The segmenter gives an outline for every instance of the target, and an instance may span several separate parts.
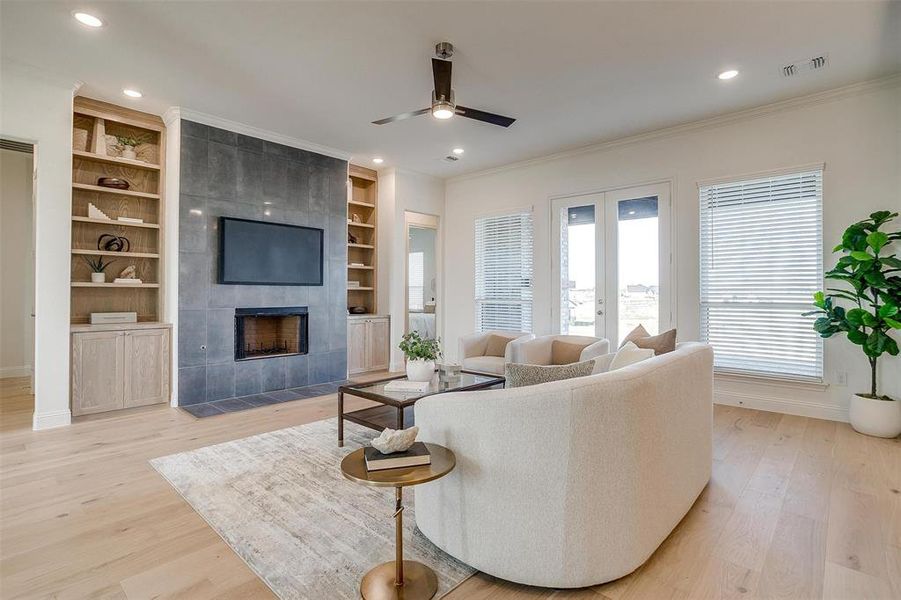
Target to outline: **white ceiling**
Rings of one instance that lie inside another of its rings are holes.
[[[157,113],[180,106],[350,152],[361,165],[379,154],[386,164],[446,177],[835,87],[901,71],[901,2],[469,2],[140,2],[85,2],[2,2],[0,9],[2,56],[83,81],[83,94]],[[427,106],[431,88],[430,58],[435,42],[449,40],[458,48],[454,58],[454,86],[458,103],[518,118],[508,130],[458,117],[442,123],[426,116],[383,126],[369,124],[375,119]],[[783,64],[826,52],[830,65],[821,71],[789,79],[779,75]],[[102,16],[108,26],[93,31],[73,21],[70,12],[77,8]],[[466,149],[463,159],[453,166],[441,160],[456,145]],[[133,102],[120,95],[126,85],[143,90],[144,98]],[[714,76],[728,67],[742,71],[738,78],[724,83]]]

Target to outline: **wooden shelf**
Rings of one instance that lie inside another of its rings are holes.
[[[73,183],[72,185],[73,189],[85,191],[104,193],[128,196],[152,199],[159,199],[161,195],[142,192],[132,191],[87,184]]]
[[[348,226],[358,227],[362,228],[373,229],[375,228],[375,225],[364,223],[354,222],[348,221]]]
[[[154,229],[160,229],[160,225],[152,223],[138,223],[122,221],[112,219],[108,220],[102,219],[94,219],[87,217],[83,217],[73,216],[72,219],[73,222],[120,226],[145,228]]]
[[[347,288],[348,292],[359,291],[374,291],[374,287],[349,287]]]
[[[375,249],[373,245],[365,244],[361,244],[349,243],[346,245],[350,248]]]
[[[374,270],[374,266],[362,265],[350,265],[350,263],[347,267],[351,270]]]
[[[161,284],[157,283],[124,284],[118,284],[110,282],[103,283],[85,282],[78,282],[74,281],[70,283],[72,288],[118,288],[122,289],[127,288],[159,288]]]
[[[353,200],[349,200],[348,203],[350,205],[363,207],[368,208],[375,208],[375,204],[373,204],[365,202]]]
[[[153,164],[138,160],[97,154],[92,152],[73,150],[73,158],[89,160],[129,167],[157,171],[161,169],[160,165]]]
[[[84,249],[72,249],[71,252],[74,255],[105,256],[117,256],[135,258],[144,258],[159,259],[159,253],[124,252],[108,251]]]

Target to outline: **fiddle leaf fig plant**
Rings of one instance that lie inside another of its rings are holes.
[[[895,241],[901,240],[901,231],[888,231],[888,224],[899,215],[885,210],[870,214],[869,218],[853,224],[846,229],[839,244],[832,250],[843,254],[834,268],[824,274],[826,279],[840,282],[844,287],[827,289],[814,294],[814,304],[818,310],[809,312],[804,315],[820,314],[814,323],[814,328],[824,339],[843,332],[851,342],[861,347],[871,366],[871,389],[869,394],[860,396],[884,400],[892,400],[887,396],[879,396],[877,388],[877,360],[885,354],[895,356],[899,354],[898,342],[889,334],[893,330],[901,330],[901,259],[889,252]],[[853,305],[849,308],[838,305],[839,300]]]

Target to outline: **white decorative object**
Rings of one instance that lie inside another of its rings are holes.
[[[93,204],[88,202],[88,217],[92,219],[111,220],[108,216]]]
[[[863,397],[856,394],[852,394],[849,407],[849,413],[850,423],[855,430],[866,435],[885,438],[893,438],[901,434],[901,401],[893,400],[881,400]]]
[[[91,272],[91,283],[104,283],[106,275],[104,272]]]
[[[136,269],[135,265],[129,265],[119,273],[119,278],[124,279],[135,279],[136,275]]]
[[[384,385],[384,390],[387,392],[410,393],[422,393],[428,390],[430,386],[430,381],[412,381],[400,379],[391,381]]]
[[[122,147],[121,158],[127,159],[134,160],[136,159],[135,146],[123,145]]]
[[[372,440],[371,445],[385,455],[405,451],[410,448],[415,441],[419,428],[415,426],[408,429],[396,430],[388,428],[384,429],[379,436]]]
[[[644,349],[640,348],[631,341],[623,345],[615,354],[610,364],[609,369],[611,371],[654,357],[654,349]]]
[[[134,218],[128,217],[120,216],[116,218],[119,221],[133,223],[144,223],[143,219],[139,218]]]
[[[118,284],[137,285],[142,283],[142,279],[132,278],[116,278],[113,283]]]
[[[100,313],[90,313],[90,324],[110,324],[133,323],[137,322],[137,312],[104,312]]]
[[[422,382],[431,380],[435,370],[435,360],[413,359],[408,359],[406,365],[406,372],[408,380],[413,381],[418,381]]]
[[[356,288],[360,287],[360,281],[358,280],[348,280],[347,283],[347,287],[350,288]]]

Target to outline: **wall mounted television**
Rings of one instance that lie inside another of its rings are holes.
[[[253,285],[322,286],[323,282],[323,229],[226,217],[219,217],[219,251],[218,284]]]

